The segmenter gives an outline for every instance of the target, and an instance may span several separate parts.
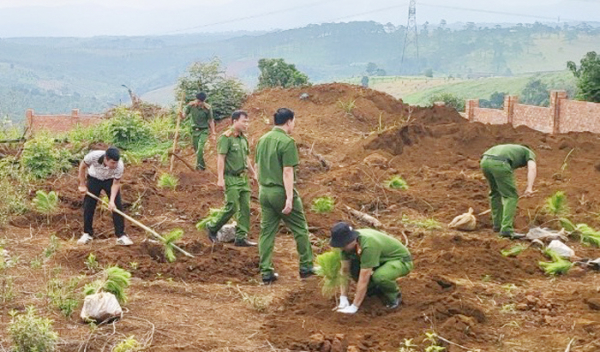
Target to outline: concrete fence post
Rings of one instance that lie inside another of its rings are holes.
[[[550,105],[552,121],[553,126],[552,127],[552,134],[559,134],[561,131],[561,102],[567,98],[567,92],[563,90],[554,90],[550,92]]]

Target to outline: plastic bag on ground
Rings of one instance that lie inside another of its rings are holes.
[[[236,228],[237,224],[238,223],[234,222],[231,224],[227,224],[225,225],[218,231],[217,236],[217,240],[218,242],[229,243],[234,241],[236,236]]]
[[[569,247],[560,241],[558,240],[552,240],[550,244],[549,244],[547,248],[552,250],[554,251],[562,257],[568,259],[574,256],[575,254],[573,250]]]
[[[536,227],[530,229],[525,238],[532,241],[537,239],[538,240],[567,240],[566,235],[564,229],[560,231],[556,231],[545,228]]]
[[[102,292],[95,294],[89,295],[85,297],[84,304],[80,315],[83,320],[86,321],[102,322],[120,318],[122,317],[122,309],[116,297],[112,293]]]
[[[476,218],[473,214],[473,209],[470,207],[468,212],[458,216],[454,218],[448,227],[452,229],[457,229],[463,231],[471,231],[475,230],[477,222],[476,223]]]

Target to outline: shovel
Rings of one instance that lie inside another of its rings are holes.
[[[122,216],[134,224],[143,229],[162,241],[164,244],[165,239],[155,231],[149,227],[134,219],[128,215],[115,208],[112,211]],[[92,198],[108,206],[108,204],[103,200],[88,191],[85,193]],[[183,254],[189,257],[195,257],[191,254],[177,246],[173,243],[173,248],[174,248]]]

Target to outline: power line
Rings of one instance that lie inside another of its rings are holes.
[[[419,57],[418,44],[418,26],[416,20],[416,0],[411,0],[409,7],[408,19],[405,38],[401,61],[401,67],[403,63],[406,51],[408,46],[412,44],[415,46],[416,51],[416,55],[417,61]]]
[[[501,11],[490,10],[471,8],[460,7],[456,6],[440,5],[421,3],[421,5],[425,6],[441,8],[456,10],[473,12],[482,13],[494,14],[505,15],[520,17],[534,18],[548,20],[557,20],[558,17],[552,17],[526,14]],[[573,19],[562,19],[569,21],[580,21]]]
[[[338,1],[340,0],[326,0],[293,7],[278,10],[261,13],[248,16],[240,17],[211,23],[190,27],[174,30],[161,33],[163,34],[168,34],[182,32],[197,29],[209,27],[226,24],[252,19],[268,16],[270,15],[282,13],[310,7]]]
[[[323,21],[321,21],[321,23],[326,22],[331,22],[338,21],[344,19],[355,17],[368,14],[380,12],[396,8],[403,7],[407,5],[407,3],[402,3],[404,4],[395,5],[377,9],[365,12],[358,13],[354,14],[327,20]]]

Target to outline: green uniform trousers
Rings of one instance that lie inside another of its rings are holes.
[[[285,215],[282,212],[285,206],[286,196],[284,188],[278,186],[268,187],[260,186],[259,199],[261,207],[261,229],[258,246],[260,261],[259,268],[263,276],[271,274],[274,272],[272,260],[272,254],[275,241],[275,237],[278,231],[280,220],[283,220],[286,225],[292,232],[295,240],[299,257],[299,264],[300,270],[310,270],[313,266],[313,255],[311,245],[309,239],[308,225],[306,220],[301,199],[295,190],[294,192],[293,207],[292,213]]]
[[[518,198],[518,193],[515,182],[513,170],[508,162],[486,158],[484,157],[480,164],[482,171],[488,182],[490,187],[490,194],[489,192],[491,211],[494,229],[498,230],[502,233],[508,233],[512,234],[514,231],[514,218],[516,213]]]
[[[209,129],[203,129],[199,130],[193,129],[192,132],[192,139],[193,147],[196,153],[197,158],[196,165],[196,169],[200,169],[204,170],[206,167],[204,159],[204,148],[209,136]]]
[[[225,187],[225,206],[219,217],[212,223],[208,224],[207,226],[211,232],[218,232],[235,214],[237,223],[236,232],[236,241],[245,240],[248,235],[250,227],[250,205],[251,191],[247,175],[241,176],[224,175]]]
[[[413,261],[406,262],[401,260],[392,260],[394,261],[389,261],[378,267],[374,268],[367,289],[368,295],[378,294],[384,297],[389,303],[393,302],[397,298],[400,291],[396,281],[397,278],[405,276],[413,270]],[[350,271],[352,278],[356,281],[358,281],[360,272],[360,259],[355,259],[351,261]]]

